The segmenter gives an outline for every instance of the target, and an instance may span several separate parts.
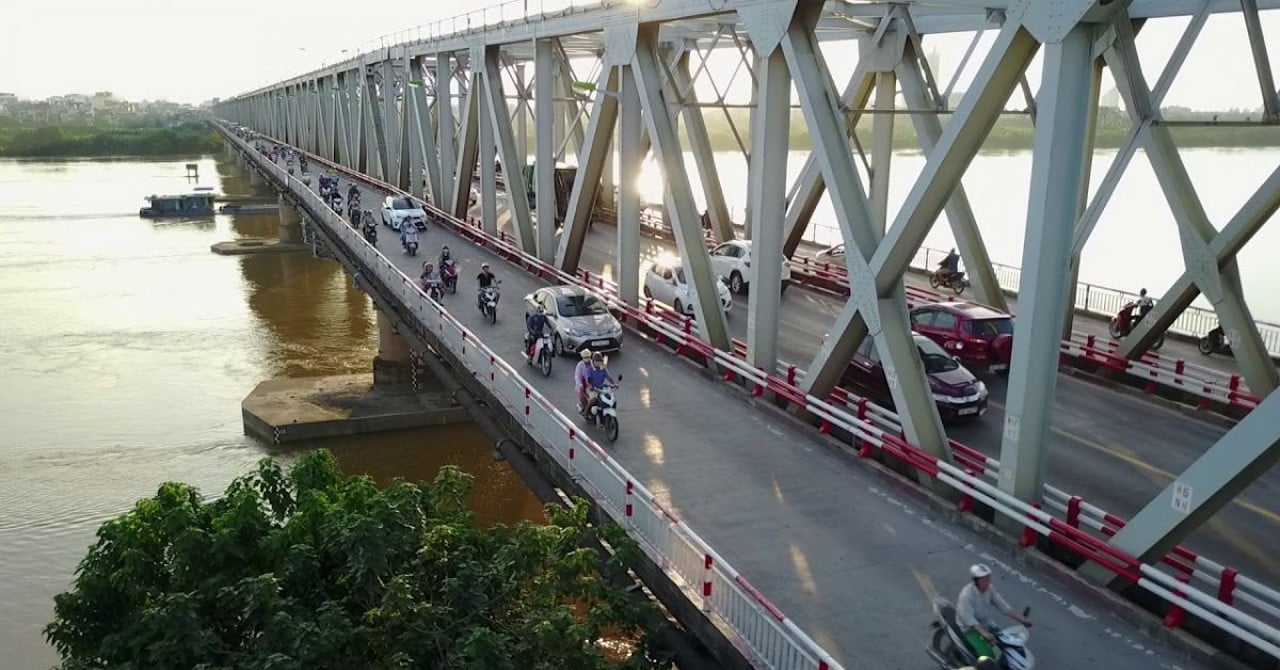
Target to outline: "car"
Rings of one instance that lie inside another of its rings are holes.
[[[580,287],[568,285],[559,285],[538,289],[524,297],[524,310],[526,319],[542,306],[552,327],[552,342],[553,352],[556,356],[580,352],[584,349],[605,352],[620,350],[623,342],[623,327],[599,298]]]
[[[693,301],[682,264],[679,260],[658,260],[650,266],[645,275],[643,292],[645,297],[671,306],[682,315],[693,316],[695,312]],[[722,309],[727,314],[732,306],[732,297],[721,276],[716,283]]]
[[[846,252],[844,243],[840,243],[819,251],[814,254],[814,260],[823,263],[828,263],[843,262]]]
[[[412,220],[419,231],[426,229],[426,214],[422,206],[409,197],[395,196],[387,196],[384,200],[382,207],[381,217],[383,225],[389,226],[394,230],[399,231],[403,223],[408,220]]]
[[[741,296],[748,290],[751,276],[750,264],[752,243],[748,240],[733,240],[722,243],[710,251],[710,258],[713,269],[717,274],[728,279],[730,291]],[[784,258],[782,262],[782,278],[781,291],[785,292],[790,283],[791,277],[790,262]]]
[[[930,338],[967,366],[1007,375],[1012,352],[1015,317],[990,307],[970,302],[957,301],[922,305],[910,310],[911,329]]]
[[[989,392],[986,385],[935,342],[924,335],[914,334],[917,351],[921,357],[930,389],[940,414],[944,420],[983,416],[988,408]],[[890,408],[894,406],[883,366],[872,337],[868,336],[855,354],[842,378],[842,385]]]

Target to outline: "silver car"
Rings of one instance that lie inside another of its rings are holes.
[[[603,302],[580,287],[563,285],[542,288],[524,297],[524,311],[526,319],[542,306],[552,327],[552,345],[555,355],[580,352],[584,348],[604,352],[620,350],[623,339],[623,329],[621,324],[609,311]]]

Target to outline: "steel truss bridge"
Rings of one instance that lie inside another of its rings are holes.
[[[1177,225],[1185,270],[1159,300],[1154,311],[1110,355],[1134,361],[1203,294],[1233,344],[1234,364],[1257,405],[1127,521],[1066,542],[1087,559],[1081,571],[1102,582],[1134,584],[1166,603],[1169,616],[1195,616],[1237,643],[1231,651],[1247,658],[1280,658],[1280,595],[1251,579],[1251,596],[1232,599],[1241,575],[1207,559],[1178,557],[1178,545],[1268,470],[1280,455],[1280,394],[1268,343],[1242,295],[1236,256],[1280,206],[1280,165],[1229,221],[1210,220],[1160,106],[1211,14],[1242,15],[1255,67],[1228,75],[1257,86],[1264,111],[1254,124],[1280,125],[1280,103],[1259,12],[1280,8],[1280,0],[1131,0],[823,2],[796,0],[650,0],[579,3],[553,8],[523,0],[384,38],[360,56],[218,103],[216,116],[356,173],[378,188],[410,193],[478,243],[578,282],[597,201],[617,197],[612,286],[592,285],[619,307],[641,308],[642,201],[633,179],[650,153],[663,170],[668,231],[686,271],[695,318],[664,336],[682,338],[726,378],[787,401],[825,427],[853,420],[830,405],[846,365],[864,340],[872,337],[885,367],[900,432],[876,442],[875,448],[917,466],[921,484],[991,506],[1004,529],[1041,538],[1079,532],[1080,499],[1063,505],[1072,525],[1039,508],[1053,507],[1054,489],[1045,482],[1063,336],[1072,332],[1077,271],[1084,246],[1139,148],[1147,156]],[[980,302],[1003,308],[1007,303],[961,179],[996,122],[1013,104],[1033,121],[1035,138],[1017,317],[999,459],[976,460],[948,438],[911,336],[907,271],[931,228],[944,211]],[[828,334],[808,361],[780,362],[781,297],[777,291],[750,291],[745,343],[735,343],[719,303],[707,243],[746,236],[752,241],[751,286],[778,285],[785,257],[794,261],[819,202],[830,197],[846,253],[838,271],[847,294]],[[693,84],[713,79],[705,60],[714,51],[736,53],[751,81],[750,127],[736,136],[750,167],[746,221],[732,221],[702,110],[730,105],[698,101]],[[1092,197],[1090,168],[1104,71],[1115,81],[1133,126]],[[887,207],[895,121],[907,116],[928,159],[897,213]],[[954,108],[949,101],[958,77],[942,82],[924,56],[928,34],[975,33],[960,69],[973,79]],[[1149,19],[1190,17],[1179,44],[1157,77],[1142,71],[1136,37]],[[774,655],[739,629],[760,661],[774,667],[835,667],[833,658],[800,632],[787,639],[805,653]],[[784,157],[788,151],[795,98],[813,145],[799,177],[788,184]],[[544,224],[556,218],[555,165],[572,155],[578,166],[561,230]],[[849,82],[833,81],[821,45],[842,40],[858,52]],[[1024,75],[1037,55],[1044,56],[1039,92],[1033,92]],[[1171,556],[1193,565],[1176,580],[1157,566]],[[479,171],[479,225],[471,228],[473,176]],[[706,202],[707,234],[695,202],[695,180]],[[592,62],[591,82],[584,84],[573,64]],[[534,159],[532,186],[519,168]],[[862,117],[872,117],[870,135],[857,129]],[[995,34],[983,55],[978,38]]]

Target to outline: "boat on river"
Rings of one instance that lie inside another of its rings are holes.
[[[143,218],[179,218],[209,216],[215,214],[215,193],[199,191],[190,193],[174,195],[152,195],[145,197],[149,204],[139,210],[139,216]]]

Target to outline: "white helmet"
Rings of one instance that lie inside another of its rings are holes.
[[[991,576],[992,572],[990,568],[984,564],[975,564],[971,566],[969,571],[972,578],[976,580],[982,578]]]

